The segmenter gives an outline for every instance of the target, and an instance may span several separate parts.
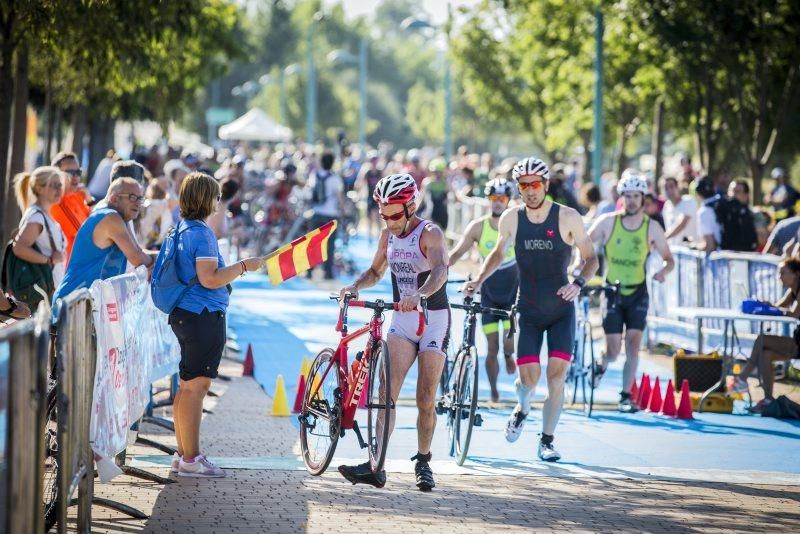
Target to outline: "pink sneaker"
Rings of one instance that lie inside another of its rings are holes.
[[[178,476],[204,478],[220,478],[226,476],[225,472],[220,468],[207,459],[204,455],[199,455],[193,459],[188,461],[184,458],[180,459],[178,471]]]

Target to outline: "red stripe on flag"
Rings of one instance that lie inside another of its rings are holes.
[[[293,258],[293,253],[290,247],[289,251],[282,252],[279,256],[279,265],[281,273],[281,278],[285,280],[289,279],[297,274],[296,269]]]
[[[333,220],[319,228],[319,233],[318,233],[312,237],[308,247],[308,256],[309,264],[311,268],[323,262],[323,250],[326,247],[327,241],[331,234],[331,230],[333,226]]]

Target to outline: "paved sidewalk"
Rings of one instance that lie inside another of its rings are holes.
[[[112,484],[96,484],[96,495],[114,499],[136,507],[151,517],[143,522],[98,506],[93,507],[93,532],[332,532],[432,532],[557,531],[756,531],[795,531],[800,523],[800,487],[672,481],[594,478],[438,475],[438,487],[428,495],[415,490],[411,473],[390,473],[388,485],[382,490],[350,485],[332,470],[322,477],[312,477],[303,471],[272,469],[231,469],[225,479],[210,480],[180,479],[171,475],[178,482],[164,486],[120,475]],[[272,402],[252,379],[239,377],[242,366],[225,360],[221,373],[233,377],[232,382],[217,381],[213,388],[222,396],[208,399],[206,407],[214,412],[203,417],[203,450],[213,457],[294,457],[297,453],[297,431],[288,418],[267,417]],[[144,436],[169,444],[170,436],[152,425],[144,425]],[[153,449],[134,445],[129,450],[129,461],[155,454]],[[167,468],[147,468],[153,472],[168,477]]]

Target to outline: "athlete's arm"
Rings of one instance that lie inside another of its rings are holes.
[[[340,290],[340,297],[344,298],[344,293],[348,293],[357,298],[359,289],[371,287],[381,280],[388,266],[388,261],[386,255],[389,233],[387,229],[383,229],[380,236],[377,249],[371,265],[368,269],[359,275],[352,285],[345,287]]]
[[[616,213],[612,213],[608,214],[605,214],[599,217],[590,228],[588,234],[592,242],[604,245],[610,236],[612,228],[613,219],[616,215]]]
[[[458,243],[449,253],[449,265],[451,266],[455,264],[464,254],[468,252],[473,245],[478,242],[480,235],[480,231],[483,221],[479,219],[470,223],[461,239]]]
[[[576,210],[562,208],[565,226],[572,238],[575,245],[580,253],[582,265],[580,276],[585,281],[591,278],[595,273],[599,266],[599,262],[595,253],[593,243],[586,231],[584,227],[582,218]],[[580,294],[581,286],[574,282],[561,287],[556,294],[567,301],[572,301]]]
[[[430,225],[423,230],[420,239],[420,248],[427,258],[431,267],[430,274],[427,279],[415,294],[402,298],[399,303],[399,311],[407,312],[417,310],[421,297],[428,297],[437,291],[446,283],[448,274],[448,256],[444,234],[436,225]]]
[[[653,275],[653,279],[661,283],[663,283],[667,274],[673,270],[674,266],[674,260],[663,230],[659,224],[650,224],[649,228],[651,247],[658,251],[663,259],[662,269]]]
[[[466,282],[462,287],[462,292],[468,296],[472,296],[477,288],[500,266],[505,256],[508,249],[513,242],[516,236],[516,223],[518,215],[518,210],[506,210],[501,216],[498,226],[498,239],[495,246],[486,258],[481,266],[478,276],[475,280]]]
[[[152,267],[155,261],[155,256],[147,253],[138,245],[121,216],[115,213],[111,213],[105,217],[96,227],[93,234],[93,240],[95,245],[105,248],[111,242],[119,247],[128,261],[135,267],[143,265],[149,268]]]

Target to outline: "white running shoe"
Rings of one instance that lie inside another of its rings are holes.
[[[541,460],[551,462],[555,462],[561,459],[560,453],[556,450],[554,448],[552,444],[545,444],[540,441],[538,448],[538,456]]]
[[[178,476],[204,478],[220,478],[226,476],[225,471],[220,468],[207,459],[204,455],[198,455],[193,461],[189,462],[182,458],[179,463]]]
[[[173,473],[178,473],[179,471],[179,466],[181,458],[181,456],[176,452],[175,452],[172,457],[171,461],[170,472]]]
[[[514,410],[508,420],[505,430],[505,436],[507,441],[513,443],[520,437],[526,420],[527,414],[523,413],[520,404],[517,404]]]

